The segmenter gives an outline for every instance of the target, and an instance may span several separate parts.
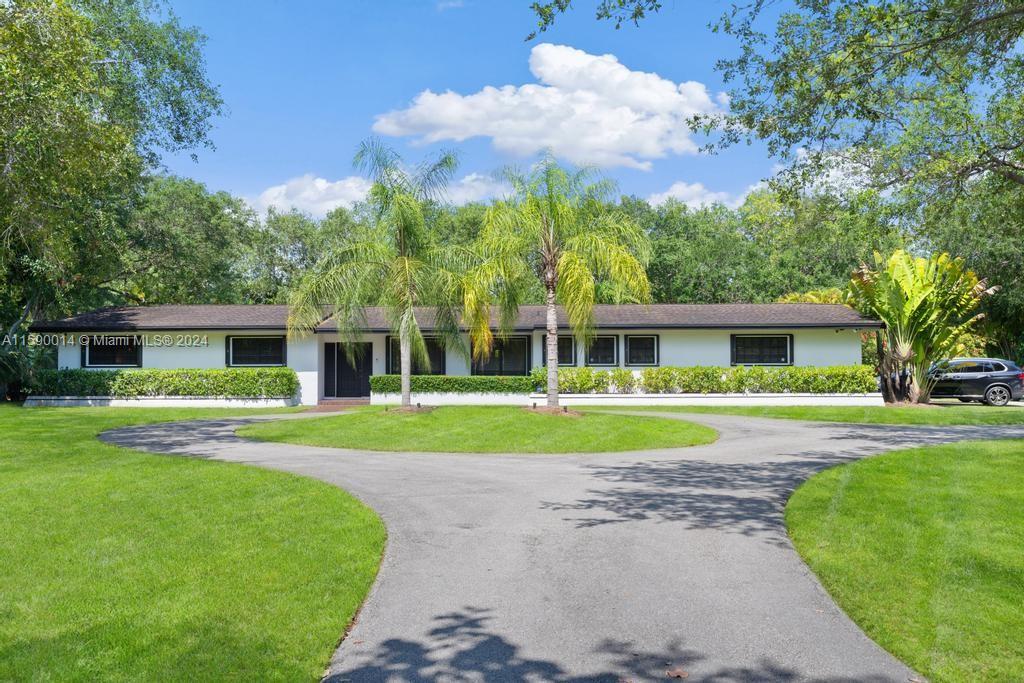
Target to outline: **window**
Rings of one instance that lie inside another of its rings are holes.
[[[136,336],[92,336],[82,347],[82,367],[141,367],[141,347]]]
[[[516,336],[503,339],[496,339],[490,356],[487,361],[474,363],[472,370],[473,375],[525,375],[529,373],[530,361],[529,345],[530,337]]]
[[[598,336],[593,339],[587,355],[587,365],[613,366],[618,364],[617,353],[617,336]]]
[[[558,366],[574,366],[576,363],[574,338],[569,334],[558,336]],[[543,352],[543,364],[547,365],[547,350],[545,345]],[[546,334],[544,338],[546,340]]]
[[[575,355],[575,344],[572,336],[560,336],[558,339],[558,362],[560,366],[572,366],[576,364]]]
[[[286,364],[286,351],[285,336],[229,337],[227,339],[227,363],[228,367],[249,366],[282,366]]]
[[[792,335],[732,335],[732,346],[731,361],[733,365],[792,365]]]
[[[988,363],[973,361],[966,361],[968,362],[952,363],[948,371],[956,373],[973,373],[988,372],[992,371],[992,366]]]
[[[444,375],[446,370],[445,355],[445,350],[439,339],[432,337],[424,337],[427,355],[429,360],[429,367],[424,367],[419,363],[413,362],[411,371],[413,375]],[[386,354],[386,362],[387,374],[401,374],[400,339],[390,335],[387,339]]]
[[[657,335],[643,336],[634,336],[630,335],[625,337],[625,343],[626,365],[633,366],[654,366],[658,365],[659,338]]]

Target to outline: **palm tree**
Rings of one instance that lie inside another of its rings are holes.
[[[430,367],[425,345],[414,308],[424,305],[433,307],[434,324],[444,344],[460,344],[458,307],[460,254],[436,246],[428,230],[423,205],[439,198],[458,165],[454,153],[444,153],[413,168],[406,168],[397,153],[373,138],[362,143],[354,159],[355,167],[374,180],[367,200],[375,219],[370,226],[363,226],[324,256],[301,281],[290,297],[289,334],[304,334],[316,328],[329,314],[334,316],[347,354],[351,357],[359,347],[354,345],[366,324],[364,306],[382,305],[392,332],[399,338],[402,406],[411,407],[411,369],[414,361],[422,367]]]
[[[650,301],[650,289],[645,270],[651,249],[645,233],[623,213],[608,209],[607,198],[614,187],[606,181],[593,182],[590,169],[569,170],[561,167],[548,154],[526,175],[509,168],[504,174],[514,191],[509,199],[496,202],[488,209],[478,245],[485,261],[468,275],[464,298],[466,322],[470,330],[475,361],[487,358],[493,343],[490,311],[496,300],[500,312],[499,335],[506,334],[517,315],[519,305],[538,294],[538,282],[542,288],[546,310],[547,407],[558,407],[558,328],[556,305],[563,305],[574,337],[585,350],[589,345],[594,329],[593,308],[600,293],[617,303]]]
[[[875,252],[875,270],[863,264],[854,274],[849,285],[853,306],[862,313],[877,318],[885,323],[884,336],[880,336],[879,350],[883,392],[888,400],[927,403],[935,380],[928,375],[933,364],[950,356],[983,315],[975,312],[984,297],[997,291],[966,268],[963,258],[953,258],[945,253],[916,258],[904,250],[896,250],[888,259]]]

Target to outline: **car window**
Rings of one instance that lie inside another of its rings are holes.
[[[977,362],[970,361],[954,364],[951,368],[951,372],[965,373],[984,372],[988,371],[984,365]]]
[[[997,372],[1003,372],[1007,370],[1006,366],[1001,363],[991,362],[992,371]]]

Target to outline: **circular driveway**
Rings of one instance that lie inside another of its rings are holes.
[[[384,453],[246,441],[234,435],[237,426],[262,418],[198,421],[125,428],[102,434],[104,442],[155,452],[199,456],[266,467],[313,477],[346,488],[378,512],[388,527],[389,539],[379,577],[357,620],[330,662],[329,681],[642,681],[684,677],[689,681],[905,681],[921,679],[865,636],[831,600],[795,552],[786,535],[782,514],[787,497],[800,482],[823,468],[891,449],[968,439],[1024,438],[1024,427],[923,427],[813,423],[728,416],[664,413],[664,417],[708,424],[721,433],[715,444],[679,449],[582,455],[503,455]]]

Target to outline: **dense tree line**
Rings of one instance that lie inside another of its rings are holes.
[[[1018,356],[1024,328],[1024,281],[1020,258],[1024,229],[1024,208],[987,186],[1002,181],[992,178],[956,198],[929,203],[926,210],[911,210],[902,202],[870,190],[808,193],[798,198],[766,188],[754,192],[736,209],[719,204],[694,209],[674,200],[655,207],[641,198],[625,196],[612,203],[648,234],[653,249],[647,272],[655,302],[727,303],[775,301],[789,293],[845,287],[854,268],[872,261],[874,251],[886,253],[903,246],[919,253],[946,251],[962,257],[978,274],[1001,289],[985,303],[985,335],[993,342],[992,352]],[[221,192],[211,192],[195,181],[169,176],[154,176],[145,181],[143,194],[127,220],[115,274],[100,285],[69,290],[55,314],[119,304],[200,303],[286,303],[293,286],[333,246],[374,223],[376,216],[363,205],[337,209],[321,219],[296,211],[271,210],[260,216],[240,199]],[[483,227],[487,204],[453,206],[433,202],[424,211],[426,223],[441,244],[464,245],[475,241]],[[16,301],[18,287],[4,287],[3,296]],[[541,304],[543,296],[539,287],[530,301]]]
[[[1000,290],[984,302],[985,330],[995,353],[1024,357],[1024,185],[1018,88],[1021,64],[1015,51],[1024,13],[1005,3],[954,3],[939,9],[915,2],[911,13],[892,6],[876,12],[869,3],[800,3],[779,19],[773,35],[757,32],[761,2],[722,21],[743,47],[742,58],[722,65],[734,89],[730,119],[703,123],[720,131],[719,144],[729,144],[735,131],[768,140],[780,156],[813,147],[773,184],[750,194],[740,206],[691,208],[673,201],[656,207],[634,196],[611,202],[644,230],[653,245],[648,274],[655,302],[770,302],[788,293],[845,286],[852,270],[881,250],[950,251]],[[337,210],[320,220],[291,210],[257,215],[243,200],[158,171],[161,152],[206,148],[211,120],[221,109],[219,94],[206,77],[201,35],[151,0],[21,0],[0,5],[0,226],[0,325],[13,332],[35,319],[64,315],[105,305],[205,302],[283,303],[299,278],[325,253],[377,219],[366,206]],[[480,234],[488,207],[481,204],[452,207],[435,201],[424,206],[425,223],[441,244],[469,244]],[[658,1],[616,0],[599,3],[599,16],[619,21],[640,21],[661,8]],[[542,31],[571,3],[535,3]],[[855,179],[839,190],[821,186],[822,180],[842,176]],[[828,56],[845,51],[860,57],[838,65]],[[893,61],[885,46],[902,45],[906,57]],[[598,290],[599,299],[614,300],[615,291]],[[865,41],[875,31],[891,41]],[[956,70],[942,68],[949,61],[964,61]]]

